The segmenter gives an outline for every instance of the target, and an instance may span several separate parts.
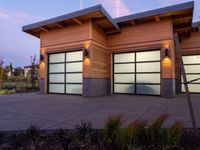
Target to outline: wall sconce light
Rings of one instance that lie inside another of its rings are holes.
[[[44,56],[42,55],[40,55],[40,62],[43,62],[44,60]]]
[[[169,50],[168,48],[165,48],[164,53],[165,51],[165,57],[168,58],[170,57]]]
[[[84,55],[84,57],[89,58],[89,50],[87,49],[83,49]]]

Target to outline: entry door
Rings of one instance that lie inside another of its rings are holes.
[[[195,79],[200,78],[200,55],[192,55],[190,56],[183,56],[183,61],[186,73],[187,80],[190,81]],[[200,80],[196,81],[192,83],[188,84],[189,90],[192,93],[200,93]],[[182,80],[182,92],[185,92],[184,84],[183,83],[183,78]]]
[[[113,87],[114,93],[128,94],[132,94],[153,95],[160,95],[161,81],[161,57],[160,50],[152,50],[154,51],[136,52],[123,53],[115,54],[113,56],[114,60],[113,65],[114,63],[113,70]]]
[[[82,72],[83,65],[82,61],[83,57],[82,51],[76,51],[74,52],[70,52],[53,54],[49,54],[49,62],[48,81],[48,92],[50,93],[69,94],[82,94],[82,82],[83,77]]]

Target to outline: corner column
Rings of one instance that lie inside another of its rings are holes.
[[[175,56],[173,43],[172,41],[168,43],[162,48],[162,97],[167,98],[171,98],[175,97],[176,93],[176,88],[175,71]]]

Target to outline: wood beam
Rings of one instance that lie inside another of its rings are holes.
[[[156,22],[160,22],[160,17],[158,16],[155,17]]]
[[[83,23],[79,20],[80,19],[75,18],[73,18],[74,21],[80,25]]]
[[[135,26],[136,25],[136,21],[135,20],[131,20],[129,21],[131,25],[131,26]]]
[[[44,27],[40,27],[41,30],[45,32],[49,32],[49,30],[48,29]]]
[[[114,30],[108,30],[104,32],[106,33],[104,34],[111,34],[118,33],[120,31]]]
[[[56,23],[56,26],[60,28],[64,28],[64,24],[60,23]]]
[[[193,29],[190,27],[184,27],[186,28],[181,28],[173,30],[176,32],[187,31]]]

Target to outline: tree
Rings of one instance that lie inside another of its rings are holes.
[[[14,69],[14,76],[19,76],[23,74],[23,69],[20,67],[18,67]]]
[[[31,56],[31,79],[32,89],[34,89],[36,84],[37,79],[36,74],[36,70],[35,72],[36,68],[35,70],[36,60],[36,55],[32,55],[34,56]]]
[[[4,88],[3,87],[3,81],[4,71],[3,66],[4,62],[3,59],[0,59],[0,89]]]

